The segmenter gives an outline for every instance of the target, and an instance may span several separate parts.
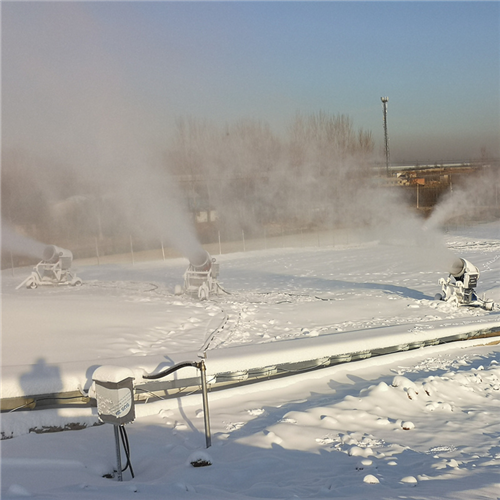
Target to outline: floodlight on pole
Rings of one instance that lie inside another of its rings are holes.
[[[389,175],[389,144],[388,140],[387,121],[387,105],[389,98],[387,97],[381,97],[381,100],[383,104],[383,119],[384,129],[385,145],[386,167],[386,174]]]

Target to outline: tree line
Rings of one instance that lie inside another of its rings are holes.
[[[123,185],[123,171],[114,175],[112,167],[103,178],[93,179],[81,174],[85,168],[75,151],[74,163],[41,156],[23,149],[2,151],[2,171],[1,194],[2,221],[40,241],[51,242],[68,240],[82,242],[90,238],[107,239],[134,233],[141,224],[140,212],[144,211],[143,223],[155,209],[169,211],[157,198],[172,197],[175,189],[177,203],[183,204],[190,214],[207,209],[218,216],[211,224],[229,235],[242,229],[251,232],[271,223],[304,228],[320,224],[342,224],[363,219],[361,207],[352,201],[371,183],[374,152],[374,143],[371,132],[355,128],[349,116],[320,112],[313,114],[296,114],[283,134],[276,134],[266,122],[245,119],[223,126],[192,118],[178,118],[173,135],[165,145],[160,162],[144,171],[144,176],[156,178],[133,190],[127,186],[125,195],[115,196]],[[142,165],[137,165],[136,178],[140,179]],[[169,184],[170,188],[162,191],[160,186]],[[123,210],[124,199],[131,205]],[[158,217],[169,217],[169,212]]]

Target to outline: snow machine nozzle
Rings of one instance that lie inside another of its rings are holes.
[[[28,288],[36,288],[41,285],[62,285],[66,284],[73,285],[82,285],[82,280],[75,275],[71,270],[73,255],[71,251],[54,245],[49,245],[45,247],[42,255],[42,259],[34,268],[30,276],[23,281],[16,289],[20,288],[24,285]]]
[[[435,299],[452,302],[458,305],[473,306],[480,307],[488,310],[492,310],[494,306],[493,302],[484,298],[479,298],[474,290],[477,286],[480,273],[478,268],[470,262],[462,258],[457,258],[450,267],[448,279],[442,278],[438,281],[442,288],[442,293],[436,294]]]
[[[66,249],[61,248],[54,245],[50,245],[45,247],[42,256],[42,262],[54,264],[60,260],[61,266],[62,269],[66,270],[70,268],[73,260],[73,255],[71,251]]]
[[[207,251],[203,250],[192,256],[189,260],[191,267],[197,271],[202,272],[208,271],[212,265],[212,259],[210,255]]]

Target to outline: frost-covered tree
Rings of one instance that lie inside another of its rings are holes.
[[[374,149],[371,133],[362,130],[356,131],[350,119],[344,115],[335,116],[321,112],[310,115],[297,114],[289,126],[286,137],[282,138],[275,134],[267,123],[251,120],[242,120],[222,128],[192,119],[178,121],[176,133],[168,155],[172,172],[190,175],[191,182],[188,188],[188,197],[204,196],[218,212],[221,225],[229,231],[257,228],[269,223],[310,225],[341,220],[347,195],[346,188],[351,192],[363,182],[368,174],[368,164]]]

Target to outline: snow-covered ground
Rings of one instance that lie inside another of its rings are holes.
[[[205,499],[242,498],[500,498],[500,349],[493,338],[433,346],[324,368],[320,370],[209,393],[212,446],[206,451],[202,402],[199,394],[136,406],[137,419],[127,426],[135,478],[124,472],[124,482],[103,478],[116,464],[112,425],[92,426],[97,421],[96,410],[72,408],[2,414],[2,440],[2,499],[30,495],[46,499],[89,498],[201,498]],[[444,264],[451,255],[466,258],[481,270],[477,291],[500,304],[500,223],[493,223],[445,234],[443,245],[420,246],[403,240],[383,242],[372,236],[341,241],[321,235],[316,245],[284,242],[271,248],[218,255],[216,249],[208,249],[221,264],[220,281],[227,292],[204,302],[173,294],[188,263],[183,259],[99,265],[75,261],[74,268],[85,283],[80,287],[16,288],[30,269],[2,272],[2,398],[91,388],[93,370],[104,363],[125,366],[133,370],[137,383],[142,375],[194,356],[211,337],[206,360],[208,373],[212,359],[229,359],[231,353],[251,352],[256,364],[279,351],[342,338],[356,341],[360,336],[413,335],[415,340],[445,327],[449,331],[500,324],[499,308],[491,312],[432,300],[439,290],[438,279],[447,275]],[[37,434],[29,430],[80,422],[90,426],[80,431]],[[198,458],[208,459],[213,465],[194,468],[189,463]]]

